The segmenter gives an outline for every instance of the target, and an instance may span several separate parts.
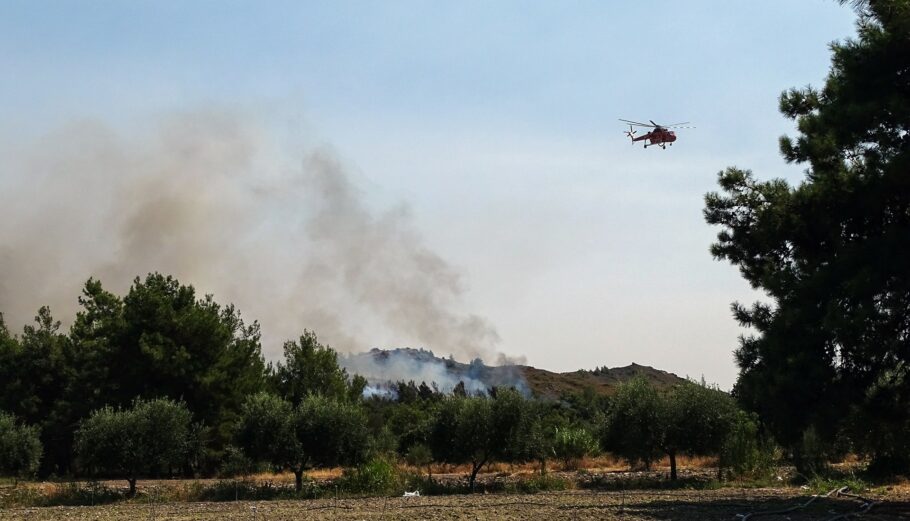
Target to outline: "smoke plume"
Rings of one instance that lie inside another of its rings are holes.
[[[322,340],[343,352],[362,351],[375,346],[420,345],[464,359],[479,357],[494,360],[498,334],[486,319],[464,312],[464,284],[457,271],[425,244],[405,205],[382,210],[371,208],[351,172],[331,150],[322,148],[289,153],[279,138],[238,115],[209,112],[173,115],[141,132],[121,133],[95,122],[79,122],[24,147],[0,144],[6,150],[0,162],[0,204],[5,210],[0,226],[0,310],[11,328],[27,323],[41,305],[50,305],[55,316],[67,323],[75,314],[81,286],[89,277],[99,278],[109,290],[124,295],[134,277],[154,271],[170,274],[225,303],[234,302],[248,320],[261,320],[266,352],[274,357],[282,341],[299,335],[305,327],[316,331]]]
[[[364,391],[364,396],[375,396],[395,398],[397,394],[394,384],[398,382],[408,382],[434,384],[439,392],[449,393],[461,383],[468,394],[486,394],[492,387],[514,388],[527,395],[531,393],[520,367],[507,360],[500,360],[500,366],[486,366],[481,359],[475,359],[468,363],[460,363],[454,360],[436,357],[432,351],[420,349],[399,348],[391,350],[373,350],[341,357],[339,362],[349,373],[363,375],[370,383]]]

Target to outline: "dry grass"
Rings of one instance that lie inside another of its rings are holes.
[[[575,464],[567,465],[559,460],[548,460],[547,471],[570,472],[580,470],[603,472],[618,472],[630,470],[630,465],[624,460],[607,453],[594,457],[586,457]],[[539,464],[535,462],[517,464],[494,462],[484,466],[482,473],[517,475],[525,475],[539,472]],[[294,483],[294,475],[289,472],[276,473],[266,472],[248,476],[243,479],[264,483],[289,484]],[[681,470],[685,468],[702,469],[716,467],[716,458],[679,456],[676,461]],[[455,465],[451,464],[434,463],[429,466],[429,470],[432,475],[445,475],[468,474],[472,471],[470,464]],[[341,477],[344,469],[340,467],[308,470],[305,474],[308,478],[320,481],[329,481]],[[402,461],[397,466],[403,471],[416,474],[427,474],[427,467],[413,467]],[[652,470],[669,470],[669,458],[664,458],[652,465]]]

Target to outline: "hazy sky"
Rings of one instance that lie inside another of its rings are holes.
[[[409,244],[444,262],[436,275],[457,279],[447,297],[459,317],[477,316],[498,334],[497,350],[556,371],[639,363],[731,386],[737,373],[731,354],[740,330],[729,313],[730,301],[756,298],[734,267],[713,260],[707,250],[717,231],[705,225],[701,214],[704,193],[715,188],[717,171],[732,165],[753,169],[760,177],[800,178],[802,167],[785,165],[777,153],[777,138],[793,128],[776,110],[783,89],[821,83],[830,64],[828,43],[853,35],[854,12],[834,1],[444,2],[266,2],[6,1],[0,3],[0,180],[0,201],[24,203],[3,207],[0,247],[7,246],[6,287],[14,287],[24,244],[16,229],[38,234],[58,225],[39,216],[53,213],[61,201],[29,188],[38,162],[49,187],[67,178],[71,155],[47,165],[37,156],[52,155],[84,127],[127,141],[160,131],[162,120],[205,112],[251,122],[257,142],[264,140],[281,165],[300,163],[315,149],[330,150],[358,195],[354,207],[367,222],[395,213]],[[352,313],[362,342],[382,347],[418,345],[424,337],[402,324],[420,317],[381,312],[381,298]],[[680,131],[679,141],[666,151],[630,145],[617,118],[663,122],[690,121],[698,128]],[[264,300],[212,280],[184,280],[231,299],[248,316],[285,333]],[[236,224],[250,233],[286,222],[294,205],[265,205],[245,207]],[[43,257],[71,258],[81,247],[64,240],[78,231],[51,232],[41,250]],[[94,168],[91,157],[79,168],[103,173],[98,186],[113,184],[134,165],[128,152],[116,168]],[[291,264],[299,248],[319,247],[317,236],[301,247],[277,235],[267,246]],[[266,168],[283,169],[259,158],[237,175],[270,178]],[[75,215],[87,215],[99,204],[88,189],[69,193],[84,202]],[[282,291],[279,277],[257,276],[262,294]],[[130,190],[125,204],[155,206],[139,190]],[[204,193],[206,171],[182,180]],[[314,294],[285,295],[285,312]],[[233,277],[245,277],[240,259],[230,266]],[[66,273],[76,284],[96,273]],[[271,357],[280,351],[277,339],[264,346]],[[26,318],[1,309],[16,327]],[[138,274],[144,266],[120,266],[120,272]],[[245,257],[244,248],[232,246],[231,255]],[[21,297],[30,310],[43,303]],[[298,329],[322,325],[301,319]],[[377,324],[375,340],[363,324]],[[340,332],[331,343],[346,347]],[[142,158],[156,146],[140,146]],[[399,262],[391,255],[375,262]],[[92,229],[76,220],[74,229]]]

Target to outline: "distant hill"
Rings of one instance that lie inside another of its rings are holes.
[[[626,382],[637,376],[642,376],[659,388],[666,388],[686,381],[675,374],[647,366],[638,365],[634,363],[628,366],[600,369],[596,371],[579,370],[574,372],[560,373],[553,372],[528,366],[519,366],[530,389],[537,396],[548,396],[553,397],[582,392],[587,388],[593,388],[597,394],[612,395],[619,384]]]
[[[677,375],[650,367],[636,364],[615,368],[600,368],[592,371],[582,370],[564,373],[558,373],[523,365],[487,366],[478,359],[468,364],[448,358],[437,357],[431,350],[400,348],[390,350],[374,349],[364,353],[340,356],[339,363],[351,373],[359,374],[367,378],[372,389],[381,394],[390,382],[405,381],[435,383],[441,391],[449,392],[461,381],[469,392],[481,392],[491,387],[514,387],[537,396],[554,397],[583,392],[587,387],[599,394],[611,395],[618,385],[640,375],[644,377],[658,387],[663,388],[685,381]]]

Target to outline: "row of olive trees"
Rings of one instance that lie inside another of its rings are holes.
[[[684,454],[692,456],[699,455],[713,456],[721,454],[736,422],[740,419],[740,411],[731,397],[715,389],[691,382],[675,386],[665,392],[661,392],[644,379],[635,379],[620,387],[611,404],[603,430],[603,445],[614,453],[634,462],[640,462],[647,468],[660,456],[668,456],[670,463],[670,476],[674,481],[677,477],[677,456]]]
[[[274,468],[294,472],[297,492],[302,489],[303,475],[307,470],[320,467],[351,466],[364,462],[375,449],[375,437],[371,435],[363,406],[357,402],[327,397],[320,394],[306,394],[296,406],[284,398],[264,392],[247,397],[232,439],[250,461],[267,463]],[[199,445],[189,412],[184,404],[163,399],[147,401],[137,400],[131,408],[118,410],[107,407],[96,411],[82,424],[76,434],[76,450],[81,464],[86,471],[125,478],[129,483],[130,495],[134,494],[138,477],[162,473],[186,460]],[[530,459],[533,454],[525,436],[534,418],[529,414],[531,402],[514,391],[500,391],[495,398],[479,397],[450,397],[440,403],[433,420],[431,437],[432,459],[453,463],[471,462],[470,484],[473,489],[477,473],[490,461],[514,461]]]
[[[550,402],[528,399],[512,389],[500,389],[488,396],[451,396],[433,402],[426,418],[410,417],[417,432],[410,432],[406,460],[418,465],[428,465],[431,461],[470,465],[469,485],[473,491],[478,473],[490,462],[539,462],[544,473],[547,459],[561,459],[568,465],[604,449],[648,467],[662,454],[670,458],[672,480],[677,478],[676,458],[679,454],[720,456],[721,464],[739,471],[747,470],[756,451],[755,424],[744,415],[726,394],[696,383],[686,383],[661,392],[641,378],[622,385],[607,410],[592,426],[567,421]],[[246,460],[295,473],[296,489],[301,491],[304,473],[312,468],[356,465],[381,452],[399,449],[404,436],[390,445],[381,441],[388,428],[371,429],[364,402],[312,392],[303,392],[297,404],[278,395],[262,392],[246,397],[230,438]],[[204,452],[204,428],[194,421],[185,403],[162,399],[136,400],[130,408],[105,407],[92,412],[75,433],[75,450],[83,472],[127,479],[131,496],[135,493],[138,477],[166,475]],[[1,415],[0,422],[3,443],[0,455],[1,471],[23,475],[34,472],[42,449],[35,428],[18,425],[10,415]]]

